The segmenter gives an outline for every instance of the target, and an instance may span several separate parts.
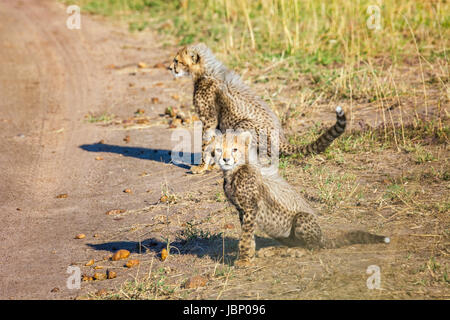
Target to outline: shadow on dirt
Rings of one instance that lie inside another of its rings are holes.
[[[199,237],[190,238],[189,240],[179,239],[170,243],[170,254],[175,255],[179,254],[186,255],[195,255],[198,257],[208,256],[212,259],[216,260],[225,257],[225,261],[230,262],[236,260],[238,249],[238,239],[227,237],[218,236],[206,239]],[[132,253],[143,254],[150,252],[154,252],[159,256],[162,249],[167,247],[167,242],[154,238],[150,238],[140,242],[134,241],[116,241],[97,244],[87,244],[91,249],[114,252],[120,249],[126,249]],[[274,246],[281,245],[273,239],[260,237],[256,236],[256,249]]]
[[[190,159],[190,164],[182,163],[178,162],[174,162],[172,158],[172,151],[170,150],[135,147],[113,145],[98,143],[94,144],[86,144],[79,146],[82,149],[89,152],[100,152],[121,154],[127,157],[132,157],[145,160],[149,160],[166,163],[169,163],[184,169],[190,169],[191,164],[195,164],[194,160],[195,161],[199,159],[200,154],[194,153],[187,153],[182,156],[185,158]],[[181,153],[180,156],[181,159]]]

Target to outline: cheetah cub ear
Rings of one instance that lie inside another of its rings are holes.
[[[192,52],[190,56],[193,64],[195,64],[199,63],[200,59],[200,55],[198,53]]]

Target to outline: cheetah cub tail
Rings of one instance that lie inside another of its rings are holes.
[[[356,244],[368,244],[383,243],[390,244],[390,238],[385,236],[373,234],[368,232],[357,230],[359,231],[350,231],[343,234],[333,239],[325,239],[324,244],[325,248],[336,248],[349,245]]]
[[[335,110],[336,114],[336,123],[332,126],[327,129],[318,139],[308,145],[304,146],[298,146],[292,145],[288,143],[282,143],[280,146],[280,150],[282,154],[288,155],[297,154],[301,154],[305,156],[311,154],[317,154],[325,151],[327,147],[331,145],[331,143],[343,134],[345,130],[346,126],[346,117],[344,111],[342,107],[338,106]]]

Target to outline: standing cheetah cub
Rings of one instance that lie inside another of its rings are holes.
[[[316,220],[314,211],[310,205],[275,171],[270,172],[262,169],[259,165],[253,163],[251,155],[253,151],[251,145],[252,135],[248,132],[243,132],[239,134],[226,132],[226,134],[214,137],[213,143],[214,147],[215,160],[223,170],[224,176],[224,191],[228,199],[238,210],[242,229],[239,245],[239,258],[236,262],[237,266],[250,266],[255,254],[255,246],[254,233],[257,226],[267,234],[281,243],[288,246],[299,246],[309,248],[333,248],[360,243],[390,243],[389,237],[372,234],[364,231],[351,231],[333,239],[328,238],[323,234]]]
[[[218,129],[223,133],[228,129],[249,131],[253,133],[254,142],[259,143],[261,134],[268,138],[268,155],[270,156],[270,143],[275,137],[279,142],[279,152],[284,155],[301,154],[305,155],[322,152],[338,137],[344,132],[346,125],[346,119],[343,110],[339,107],[336,124],[331,127],[314,142],[306,146],[297,146],[289,144],[285,137],[280,123],[277,117],[264,101],[255,94],[241,79],[238,75],[228,69],[217,59],[206,45],[201,43],[182,48],[175,56],[172,63],[169,67],[175,77],[186,76],[191,76],[194,83],[194,90],[193,101],[195,110],[203,124],[202,162],[199,166],[191,168],[192,173],[203,173],[214,165],[214,159],[209,150],[208,146],[210,142],[208,138],[208,131]]]

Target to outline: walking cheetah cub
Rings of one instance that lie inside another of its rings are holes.
[[[333,239],[328,238],[323,234],[316,220],[314,211],[310,205],[275,171],[270,172],[262,169],[253,159],[251,155],[255,153],[251,146],[252,135],[248,132],[236,133],[227,133],[223,135],[214,137],[214,148],[215,160],[223,170],[224,178],[224,191],[228,199],[238,210],[242,229],[239,244],[239,258],[234,265],[241,266],[247,266],[251,264],[255,254],[255,246],[254,233],[257,226],[268,235],[283,244],[289,246],[299,246],[309,248],[336,248],[341,246],[362,243],[390,243],[389,237],[372,234],[364,231],[351,231]]]
[[[208,150],[209,141],[207,131],[218,129],[223,133],[228,129],[236,130],[240,129],[252,132],[255,142],[261,142],[258,136],[263,135],[268,139],[268,155],[270,156],[270,143],[273,139],[272,135],[279,136],[279,152],[284,155],[301,154],[305,155],[322,152],[338,137],[344,132],[346,124],[345,114],[342,109],[338,109],[336,123],[314,142],[306,146],[297,146],[289,144],[285,137],[280,123],[277,117],[264,101],[255,94],[241,79],[238,75],[228,69],[217,59],[206,45],[201,43],[182,48],[178,52],[169,68],[175,77],[186,76],[191,76],[194,83],[193,101],[195,110],[203,124],[202,162],[199,166],[191,168],[192,173],[203,173],[214,165],[214,158]]]

